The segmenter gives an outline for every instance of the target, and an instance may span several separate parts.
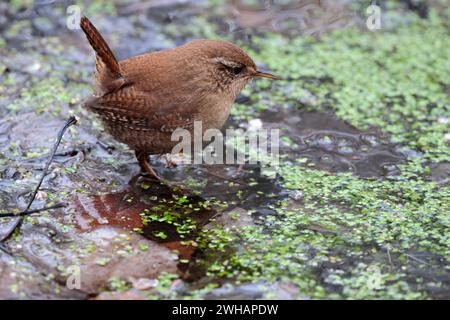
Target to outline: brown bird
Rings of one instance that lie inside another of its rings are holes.
[[[262,77],[277,80],[274,75],[258,71],[254,61],[239,47],[226,41],[208,40],[202,39],[171,49],[147,53],[129,58],[118,62],[108,45],[96,28],[86,17],[82,17],[80,25],[96,54],[95,86],[94,95],[85,101],[84,106],[99,116],[108,132],[117,140],[128,145],[134,151],[141,168],[155,178],[161,180],[147,160],[150,154],[169,154],[178,141],[171,141],[171,133],[178,128],[182,128],[193,131],[194,121],[202,121],[202,129],[221,128],[229,116],[231,106],[240,92],[249,81],[255,78]]]

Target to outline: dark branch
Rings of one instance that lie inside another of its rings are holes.
[[[21,217],[41,212],[59,208],[67,207],[67,204],[65,203],[60,203],[55,205],[41,208],[27,211],[23,211],[18,213],[10,212],[0,213],[0,218],[9,217]]]
[[[75,117],[71,116],[66,122],[64,126],[60,131],[57,136],[57,140],[54,146],[51,154],[45,166],[40,180],[33,193],[31,198],[25,211],[28,211],[34,201],[36,196],[45,177],[47,175],[48,169],[53,160],[60,143],[65,132],[70,126],[75,124],[77,121]]]
[[[72,125],[76,124],[77,120],[74,116],[71,116],[66,122],[59,132],[51,153],[49,158],[45,166],[41,177],[37,185],[25,210],[18,214],[7,212],[9,213],[0,214],[0,218],[7,217],[15,216],[19,216],[19,217],[7,233],[0,238],[0,242],[7,240],[21,224],[24,218],[24,216],[41,211],[63,207],[63,204],[58,204],[54,206],[35,210],[29,210],[31,206],[34,201],[37,194],[48,171],[49,167],[53,160],[55,156],[57,150],[61,142],[63,136],[67,129]]]

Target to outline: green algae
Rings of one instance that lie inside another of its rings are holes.
[[[164,199],[159,201],[149,208],[144,210],[140,215],[144,229],[148,226],[154,228],[152,227],[158,226],[157,230],[152,231],[153,236],[162,240],[168,239],[170,231],[171,229],[180,239],[184,240],[192,236],[199,228],[199,222],[196,220],[201,218],[205,211],[210,210],[210,201],[196,201],[184,195],[177,195],[170,199]],[[140,233],[145,233],[146,230],[139,230]]]
[[[315,298],[378,298],[409,299],[426,297],[426,288],[436,286],[430,278],[417,277],[411,263],[425,269],[434,262],[423,258],[416,258],[424,253],[437,255],[441,269],[436,274],[446,274],[445,266],[449,264],[450,248],[449,230],[450,187],[438,188],[435,183],[418,180],[403,182],[360,179],[349,174],[332,174],[300,167],[283,166],[280,171],[284,179],[286,188],[302,193],[299,200],[286,200],[279,203],[276,215],[266,217],[263,225],[246,227],[238,234],[233,234],[226,230],[215,229],[208,236],[207,248],[214,252],[225,252],[232,247],[244,245],[222,261],[214,263],[208,268],[209,275],[234,279],[238,282],[261,280],[272,282],[283,280],[289,281],[296,285],[302,293]]]
[[[278,34],[252,38],[251,55],[259,61],[264,61],[273,73],[290,80],[279,81],[269,91],[264,85],[251,87],[243,92],[252,102],[238,105],[231,115],[240,121],[256,117],[261,110],[278,105],[311,110],[334,110],[337,116],[361,130],[376,128],[390,134],[391,141],[419,152],[421,156],[408,159],[397,176],[381,180],[359,178],[349,173],[332,174],[303,167],[301,160],[296,165],[282,164],[278,170],[285,188],[292,190],[293,199],[286,199],[273,208],[278,214],[264,217],[258,226],[245,227],[237,234],[225,229],[215,228],[199,241],[208,260],[222,252],[223,259],[209,264],[208,275],[212,278],[227,278],[237,283],[261,280],[269,282],[289,281],[298,287],[301,293],[316,298],[354,298],[407,299],[428,298],[431,291],[445,290],[446,285],[434,280],[448,277],[450,250],[450,187],[429,180],[430,163],[450,161],[450,143],[448,139],[450,110],[449,86],[450,82],[450,35],[445,14],[441,17],[431,10],[429,20],[422,20],[414,15],[408,15],[409,25],[401,25],[393,30],[370,33],[353,28],[334,32],[318,40],[306,37],[288,38]],[[310,101],[314,96],[314,103],[302,103],[305,99]],[[257,107],[257,101],[263,101],[264,107]]]
[[[450,148],[448,138],[444,135],[448,134],[448,116],[450,112],[450,99],[448,89],[450,82],[450,61],[447,56],[450,49],[450,37],[444,17],[433,15],[432,19],[426,20],[415,19],[414,23],[391,31],[364,32],[355,28],[338,31],[324,37],[318,42],[311,38],[301,37],[289,39],[279,35],[272,35],[269,40],[265,38],[255,38],[254,42],[258,45],[258,52],[253,52],[259,61],[263,61],[278,75],[296,80],[277,82],[277,87],[269,92],[258,92],[257,99],[270,95],[270,99],[292,101],[295,106],[307,94],[312,94],[318,99],[318,105],[310,106],[298,106],[313,109],[333,109],[340,118],[363,130],[376,127],[390,134],[393,142],[404,144],[415,150],[424,152],[424,160],[442,161],[450,159]]]

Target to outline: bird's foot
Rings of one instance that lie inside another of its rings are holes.
[[[140,152],[136,152],[136,157],[143,173],[151,179],[155,180],[161,184],[166,186],[170,188],[174,192],[186,194],[190,194],[194,192],[192,190],[178,185],[158,175],[150,164],[148,160],[148,154]]]

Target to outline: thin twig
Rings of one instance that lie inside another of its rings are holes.
[[[67,207],[67,204],[65,203],[61,203],[54,205],[37,209],[27,211],[23,211],[18,213],[10,212],[0,213],[0,218],[9,217],[21,217],[41,212],[59,208]]]
[[[0,242],[0,251],[2,251],[7,254],[10,255],[12,255],[11,251],[7,248],[3,242]]]
[[[25,211],[28,211],[32,204],[48,171],[48,169],[53,160],[60,143],[65,132],[70,126],[75,124],[77,121],[75,117],[71,116],[66,122],[64,126],[60,131],[57,136],[57,140],[54,146],[51,154],[45,166],[40,180],[33,193],[30,201]]]
[[[18,228],[19,228],[22,223],[25,216],[32,213],[43,211],[43,209],[33,210],[35,212],[29,211],[31,206],[34,201],[44,179],[47,174],[49,167],[52,162],[58,148],[61,142],[63,136],[66,131],[70,126],[75,124],[77,121],[75,117],[71,116],[66,122],[59,132],[56,141],[54,145],[50,156],[45,166],[41,177],[25,210],[18,214],[19,216],[16,221],[7,233],[0,238],[0,242],[3,242],[9,238],[14,232]],[[62,207],[64,204],[58,204],[52,208],[58,207]],[[5,216],[10,217],[7,212],[6,215],[0,216],[1,217]],[[48,209],[53,207],[49,207]]]

